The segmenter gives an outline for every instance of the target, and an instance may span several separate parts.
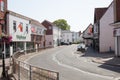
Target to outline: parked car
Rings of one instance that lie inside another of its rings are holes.
[[[86,45],[84,43],[80,43],[77,47],[77,51],[85,52],[87,49]]]
[[[61,42],[61,45],[70,45],[70,43],[68,42]]]

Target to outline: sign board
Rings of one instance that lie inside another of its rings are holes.
[[[31,27],[29,23],[29,20],[22,19],[22,18],[11,15],[9,15],[9,28],[10,36],[12,36],[12,41],[24,41],[22,42],[27,41],[31,41],[31,29],[30,31]]]

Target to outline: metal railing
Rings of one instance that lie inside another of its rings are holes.
[[[21,53],[17,52],[19,53],[15,53],[13,56],[13,60],[12,58],[13,61],[12,70],[14,74],[18,77],[18,80],[59,80],[59,73],[57,72],[53,72],[55,71],[48,70],[33,66],[27,63],[17,60],[17,58],[21,55],[23,54]]]

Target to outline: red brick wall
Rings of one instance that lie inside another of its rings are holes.
[[[52,27],[52,26],[49,22],[45,21],[41,23],[43,24],[41,25],[43,25],[47,28],[46,35],[52,35],[53,34]],[[51,25],[51,29],[49,28]]]

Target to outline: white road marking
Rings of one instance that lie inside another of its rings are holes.
[[[56,55],[61,52],[61,50],[52,55],[54,57],[52,58],[58,65],[62,65],[61,66],[69,68],[75,70],[82,72],[82,73],[90,75],[99,77],[107,79],[112,79],[110,80],[116,79],[114,77],[102,75],[98,74],[85,71],[75,67],[68,65],[67,65],[63,63],[58,60],[57,61]]]

